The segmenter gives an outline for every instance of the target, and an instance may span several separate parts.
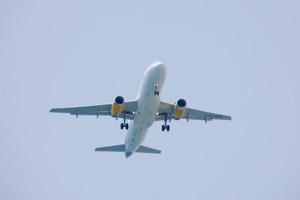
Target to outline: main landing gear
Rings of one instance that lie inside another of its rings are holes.
[[[124,123],[126,124],[122,123],[121,122],[120,127],[123,131],[124,127],[127,131],[129,127],[128,123]]]
[[[167,125],[167,114],[165,115],[164,124],[163,124],[161,129],[164,133],[165,129],[168,133],[170,130],[170,125]]]
[[[127,131],[129,127],[128,123],[126,123],[125,113],[123,113],[123,123],[120,124],[120,127],[123,131],[124,127]]]
[[[169,132],[170,130],[170,125],[162,125],[162,129],[163,133],[165,130]]]

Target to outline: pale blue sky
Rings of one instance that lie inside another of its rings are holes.
[[[5,0],[0,3],[0,194],[0,200],[105,199],[144,199],[241,200],[300,200],[300,154],[299,95],[300,1],[266,1],[176,1],[99,1],[91,0],[83,1],[59,0],[43,1],[31,0],[25,1]],[[184,97],[190,107],[233,116],[233,122],[214,121],[207,124],[197,121],[180,121],[171,123],[171,132],[163,134],[160,130],[161,123],[154,124],[143,144],[163,151],[161,155],[135,154],[127,160],[123,154],[94,152],[94,147],[120,144],[124,142],[125,133],[119,129],[119,122],[111,118],[79,117],[49,113],[51,107],[92,105],[111,102],[119,94],[130,100],[135,99],[145,68],[155,60],[164,62],[168,70],[162,97],[164,101],[172,102]]]

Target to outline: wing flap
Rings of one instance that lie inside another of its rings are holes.
[[[199,120],[210,121],[214,119],[219,120],[232,120],[231,116],[213,113],[203,111],[194,109],[186,108],[186,112],[184,116],[183,115],[183,119]],[[161,102],[159,108],[158,112],[159,114],[157,115],[155,120],[158,121],[165,120],[165,115],[167,115],[169,120],[170,119],[173,118],[174,110],[174,104],[164,103],[166,102]]]
[[[97,113],[104,112],[110,112],[111,108],[111,104],[104,104],[104,105],[86,106],[82,107],[78,107],[60,108],[54,108],[50,110],[50,112],[61,113],[69,113],[74,115],[78,114],[83,114],[88,115],[86,114],[92,115],[96,115]]]
[[[191,109],[187,109],[187,114],[183,117],[186,119],[202,120],[206,121],[210,121],[215,119],[216,120],[232,120],[231,116],[219,114],[212,113],[199,110]]]
[[[94,115],[98,116],[105,115],[111,115],[111,108],[112,104],[105,104],[101,105],[89,106],[79,107],[59,108],[54,108],[50,110],[50,112],[59,113],[68,113],[72,115]],[[122,116],[126,115],[126,119],[130,119],[131,121],[134,117],[134,114],[132,114],[136,111],[137,107],[137,101],[129,101],[124,103],[124,109],[123,113],[121,113],[119,117],[124,117]]]

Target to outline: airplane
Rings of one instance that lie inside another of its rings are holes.
[[[125,152],[125,157],[127,158],[136,152],[139,153],[150,153],[159,154],[162,152],[159,150],[141,145],[145,138],[148,130],[155,121],[163,121],[161,128],[162,131],[170,131],[170,125],[167,123],[173,120],[177,120],[184,119],[188,121],[191,120],[202,120],[206,122],[213,120],[232,120],[231,116],[212,113],[194,109],[188,108],[186,100],[181,98],[174,103],[167,103],[159,101],[166,74],[166,68],[164,64],[158,61],[153,63],[146,69],[136,100],[132,101],[125,101],[122,96],[117,96],[114,100],[112,104],[107,104],[81,107],[59,108],[54,108],[50,110],[50,112],[59,113],[68,113],[77,117],[80,115],[92,115],[97,117],[102,116],[110,116],[117,119],[120,118],[124,120],[120,125],[121,130],[122,129],[128,130],[125,140],[125,144],[95,148],[95,151],[110,152]],[[126,120],[131,120],[129,125]]]

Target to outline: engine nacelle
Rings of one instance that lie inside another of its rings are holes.
[[[121,96],[117,96],[112,104],[111,109],[111,115],[114,117],[118,117],[120,113],[122,113],[124,109],[124,98]]]
[[[180,99],[175,103],[174,108],[174,118],[177,120],[181,119],[184,115],[186,111],[186,100],[182,99]]]

